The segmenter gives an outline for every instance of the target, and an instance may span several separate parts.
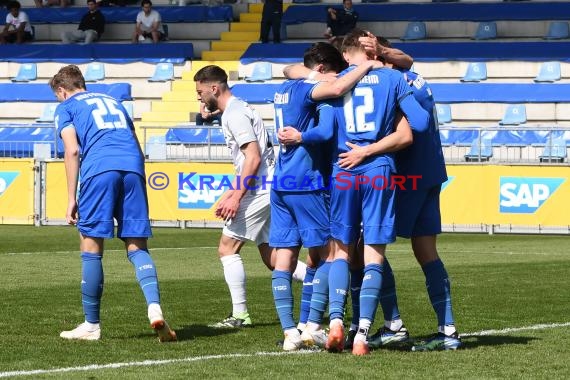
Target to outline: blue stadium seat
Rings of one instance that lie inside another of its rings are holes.
[[[485,62],[473,62],[468,65],[465,75],[459,80],[462,82],[479,82],[487,79],[487,70]]]
[[[150,82],[165,82],[169,81],[174,80],[174,69],[172,63],[158,63],[156,66],[155,71],[152,77],[147,80]]]
[[[467,162],[471,162],[476,161],[476,162],[487,161],[493,156],[492,149],[492,139],[488,138],[477,138],[472,141],[470,149],[468,153],[464,157]]]
[[[131,119],[135,118],[134,117],[133,104],[133,102],[129,101],[123,101],[122,104]]]
[[[441,125],[448,123],[451,123],[452,119],[451,110],[451,108],[449,104],[436,104],[436,108],[437,114],[438,124]]]
[[[536,82],[552,82],[557,81],[561,79],[561,70],[560,63],[556,61],[549,62],[545,62],[541,65],[538,76],[533,80]]]
[[[88,64],[84,77],[86,82],[94,82],[101,81],[105,79],[105,71],[104,64],[101,62],[92,62]]]
[[[497,26],[496,22],[492,21],[488,22],[480,22],[474,37],[475,40],[486,40],[493,39],[497,38]]]
[[[563,162],[567,156],[567,148],[565,139],[560,138],[558,139],[552,139],[550,144],[547,143],[542,153],[539,157],[539,162]]]
[[[54,122],[55,114],[55,110],[57,107],[58,103],[50,103],[45,105],[42,114],[39,118],[35,120],[35,122],[40,123],[52,123]]]
[[[426,26],[424,22],[410,22],[407,26],[404,36],[401,37],[402,40],[419,40],[427,38]]]
[[[524,104],[513,104],[508,106],[502,119],[499,123],[501,125],[517,125],[526,123],[527,119],[526,114],[526,108]]]
[[[17,76],[11,79],[12,82],[26,82],[33,81],[37,79],[37,67],[36,63],[25,63],[20,65]]]
[[[253,67],[252,71],[251,76],[244,78],[248,82],[261,82],[272,79],[272,64],[269,62],[256,62]]]
[[[544,38],[547,39],[565,39],[570,37],[570,29],[567,21],[552,21],[549,26],[547,34]]]

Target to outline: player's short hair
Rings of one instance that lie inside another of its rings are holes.
[[[92,3],[96,3],[96,0],[87,0],[86,2],[87,4]]]
[[[357,51],[365,51],[365,48],[359,40],[360,37],[368,37],[368,32],[361,29],[355,28],[345,36],[342,46],[342,52]]]
[[[323,42],[316,42],[304,52],[304,66],[312,69],[312,68],[321,63],[326,71],[333,71],[337,73],[345,69],[347,65],[338,49],[329,43]]]
[[[50,79],[49,84],[53,91],[60,87],[64,88],[66,90],[71,91],[81,89],[86,89],[85,80],[81,71],[78,66],[74,65],[68,65],[61,68],[56,75],[55,75]]]
[[[151,6],[152,6],[152,4],[151,0],[142,0],[141,3],[141,7],[145,7],[143,6],[147,4]]]
[[[216,82],[221,84],[227,87],[227,83],[228,77],[227,73],[220,67],[216,65],[209,65],[200,69],[194,76],[194,82]]]
[[[392,48],[392,46],[388,39],[385,38],[380,36],[376,36],[377,41],[381,46],[385,47]]]
[[[342,50],[342,45],[344,38],[344,36],[335,36],[329,40],[330,44],[336,48],[340,53]]]

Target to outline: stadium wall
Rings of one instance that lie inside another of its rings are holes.
[[[476,165],[448,165],[449,180],[443,184],[441,199],[442,221],[446,231],[561,233],[570,234],[570,166],[561,166]],[[146,169],[151,218],[154,225],[185,227],[198,226],[202,227],[219,226],[220,222],[214,216],[215,204],[234,177],[234,167],[228,162],[147,162]],[[65,212],[67,204],[65,170],[62,160],[49,162],[30,160],[1,159],[0,164],[0,224],[65,224]]]

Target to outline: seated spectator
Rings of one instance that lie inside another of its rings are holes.
[[[221,121],[222,113],[219,109],[212,112],[206,107],[205,103],[200,102],[200,112],[196,116],[196,125],[213,125],[216,121],[218,125],[221,125]]]
[[[21,4],[17,1],[11,1],[8,5],[9,12],[6,17],[6,23],[0,35],[0,44],[11,43],[16,43],[20,44],[24,42],[33,40],[32,26],[26,13],[20,10]]]
[[[77,42],[83,42],[88,44],[99,40],[104,31],[105,23],[105,18],[99,9],[95,0],[87,0],[88,12],[83,17],[77,29],[72,31],[65,31],[61,33],[62,42],[66,44]]]
[[[142,0],[141,5],[142,9],[138,14],[136,20],[136,25],[132,40],[133,43],[143,42],[148,39],[152,39],[152,43],[157,43],[165,38],[165,36],[160,14],[156,11],[152,9],[152,2],[149,0]]]
[[[42,7],[57,6],[66,7],[71,4],[69,0],[34,0],[36,7],[40,8]]]
[[[346,35],[356,27],[356,23],[359,17],[357,12],[353,8],[352,0],[343,0],[343,9],[330,7],[327,10],[327,29],[324,35],[327,38],[329,38]]]

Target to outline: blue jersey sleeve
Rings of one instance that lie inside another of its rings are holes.
[[[334,132],[334,112],[333,108],[330,104],[326,103],[321,103],[317,108],[319,115],[319,122],[317,126],[308,130],[308,131],[302,133],[302,139],[304,143],[318,143],[330,140],[333,136]]]
[[[61,104],[57,106],[54,117],[54,121],[58,135],[61,137],[61,132],[64,128],[69,127],[73,127],[73,122],[72,118],[64,104]]]
[[[430,116],[415,99],[412,91],[407,83],[401,75],[398,79],[396,87],[398,103],[400,109],[403,113],[408,121],[412,130],[419,132],[423,132],[428,129]]]

